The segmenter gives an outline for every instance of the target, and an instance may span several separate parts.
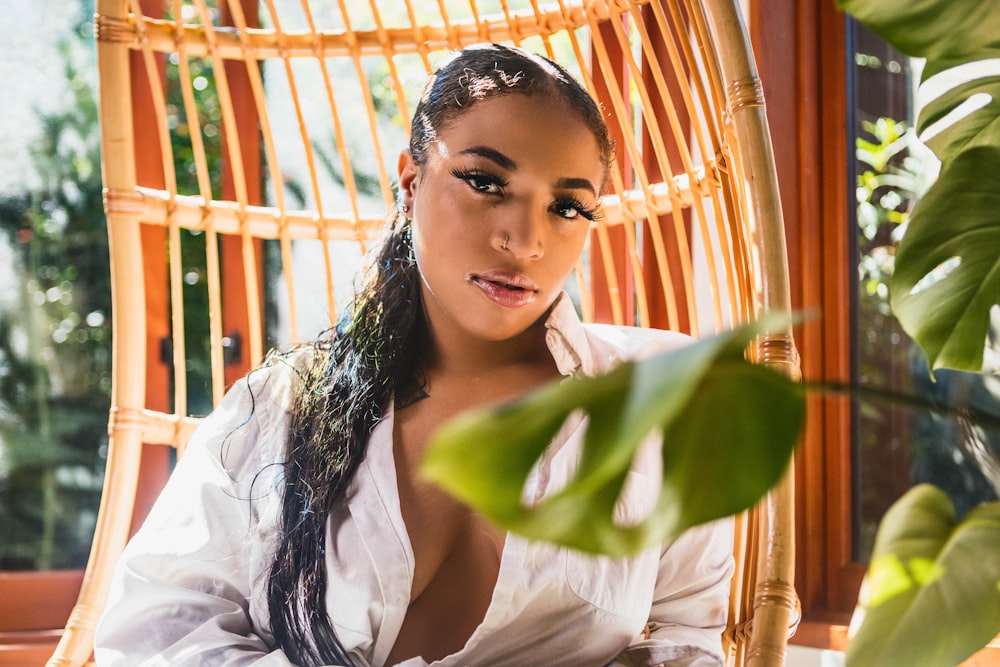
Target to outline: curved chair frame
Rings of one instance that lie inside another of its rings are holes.
[[[737,0],[565,0],[513,10],[501,0],[502,14],[479,14],[475,0],[469,18],[449,18],[444,0],[429,5],[440,10],[434,21],[418,22],[414,0],[405,1],[406,18],[387,25],[373,1],[365,28],[352,29],[345,13],[341,27],[317,29],[307,1],[296,13],[307,27],[284,30],[274,0],[262,2],[269,28],[253,28],[246,11],[249,1],[173,0],[162,4],[178,21],[143,14],[150,0],[98,0],[96,16],[104,177],[113,288],[114,372],[107,470],[96,533],[79,600],[49,666],[80,665],[91,659],[93,634],[106,597],[111,571],[128,538],[144,443],[183,447],[199,420],[187,409],[181,231],[192,230],[205,234],[213,400],[220,400],[225,384],[223,331],[220,316],[227,269],[219,269],[219,239],[235,242],[241,261],[249,366],[259,363],[264,352],[260,238],[278,244],[293,316],[284,340],[298,340],[291,272],[294,242],[319,242],[326,272],[327,311],[335,312],[331,242],[368,243],[383,222],[380,213],[367,213],[350,162],[347,135],[327,68],[334,61],[350,62],[363,82],[368,58],[381,58],[401,117],[407,117],[407,92],[396,63],[407,57],[429,65],[444,50],[483,40],[533,43],[551,52],[556,39],[576,58],[583,80],[608,111],[621,153],[603,221],[592,229],[587,266],[579,268],[581,309],[585,318],[699,331],[718,329],[768,311],[790,311],[789,283],[782,217],[762,90]],[[725,640],[731,665],[773,666],[783,664],[786,643],[799,618],[794,584],[793,485],[790,472],[756,509],[737,519],[736,570]],[[272,117],[258,65],[266,62],[286,73],[309,173],[311,205],[294,210],[282,179]],[[343,169],[343,187],[335,207],[326,202],[296,82],[296,62],[308,59],[322,71],[326,87],[310,94],[328,100]],[[147,289],[169,290],[174,395],[172,412],[147,407]],[[221,110],[227,197],[215,197],[187,63],[197,58],[211,64]],[[163,53],[178,65],[184,111],[192,126],[191,139],[198,184],[196,192],[179,192],[164,96]],[[244,78],[260,132],[249,136],[262,145],[273,193],[269,206],[253,199],[241,150],[238,111],[228,80],[236,70]],[[797,379],[800,366],[789,329],[762,335],[747,355]],[[135,137],[146,132],[159,147],[164,185],[138,181]],[[152,81],[153,123],[134,122],[133,98],[141,80]],[[166,252],[151,260],[142,238],[148,229],[165,229]],[[377,158],[379,205],[393,206],[392,187],[385,164]],[[716,246],[700,254],[711,275],[707,287],[697,288],[697,244]],[[146,285],[150,260],[165,265],[169,285]],[[376,148],[380,137],[370,90],[361,95]],[[699,290],[713,295],[708,317],[698,308]],[[228,16],[230,27],[214,25],[220,12]]]

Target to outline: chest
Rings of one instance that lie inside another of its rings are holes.
[[[412,407],[397,414],[393,431],[393,454],[400,507],[414,557],[414,572],[410,601],[421,597],[434,582],[469,589],[480,589],[483,582],[489,582],[489,590],[496,580],[504,539],[502,531],[436,486],[423,480],[419,473],[422,455],[435,428],[451,415],[442,415],[429,400],[425,405]],[[446,566],[446,576],[438,576]]]
[[[394,664],[414,655],[433,656],[455,655],[442,665],[488,664],[509,667],[539,663],[563,667],[606,663],[644,626],[655,574],[656,558],[616,564],[512,536],[506,538],[493,529],[477,532],[492,539],[470,539],[477,526],[465,508],[448,498],[441,504],[430,494],[422,493],[418,478],[404,472],[418,463],[408,450],[395,457],[405,410],[395,412],[376,428],[365,464],[360,469],[349,510],[332,522],[330,588],[338,593],[328,608],[341,639],[371,664]],[[564,476],[563,456],[558,456],[548,477],[556,486]],[[576,449],[583,430],[571,429],[562,444],[568,452]],[[534,653],[541,644],[561,647],[558,653],[540,657]],[[528,634],[538,639],[533,643],[523,642]],[[496,569],[502,546],[502,564]]]

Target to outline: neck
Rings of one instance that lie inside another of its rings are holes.
[[[555,365],[545,341],[546,329],[542,319],[514,338],[498,341],[489,341],[463,337],[459,341],[453,332],[436,330],[430,322],[426,323],[428,334],[425,344],[425,369],[430,375],[469,376],[479,377],[517,368]]]

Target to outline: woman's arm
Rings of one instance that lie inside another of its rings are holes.
[[[608,667],[721,667],[724,663],[721,640],[727,617],[730,582],[733,570],[733,522],[725,519],[688,530],[663,550],[649,620],[649,637],[632,644]]]
[[[282,438],[285,417],[280,380],[266,370],[261,377],[241,381],[198,430],[139,532],[130,542],[117,566],[107,606],[97,631],[95,655],[99,665],[286,666],[291,664],[282,652],[270,650],[249,612],[254,572],[267,571],[267,564],[258,563],[262,552],[258,513],[266,504],[277,468],[266,466],[275,438]]]

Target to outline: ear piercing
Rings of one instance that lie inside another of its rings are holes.
[[[505,251],[508,250],[508,244],[510,236],[509,233],[505,234],[505,238],[501,246],[501,249]]]
[[[409,207],[406,203],[401,201],[399,205],[400,210],[403,214],[407,214],[409,211]]]

